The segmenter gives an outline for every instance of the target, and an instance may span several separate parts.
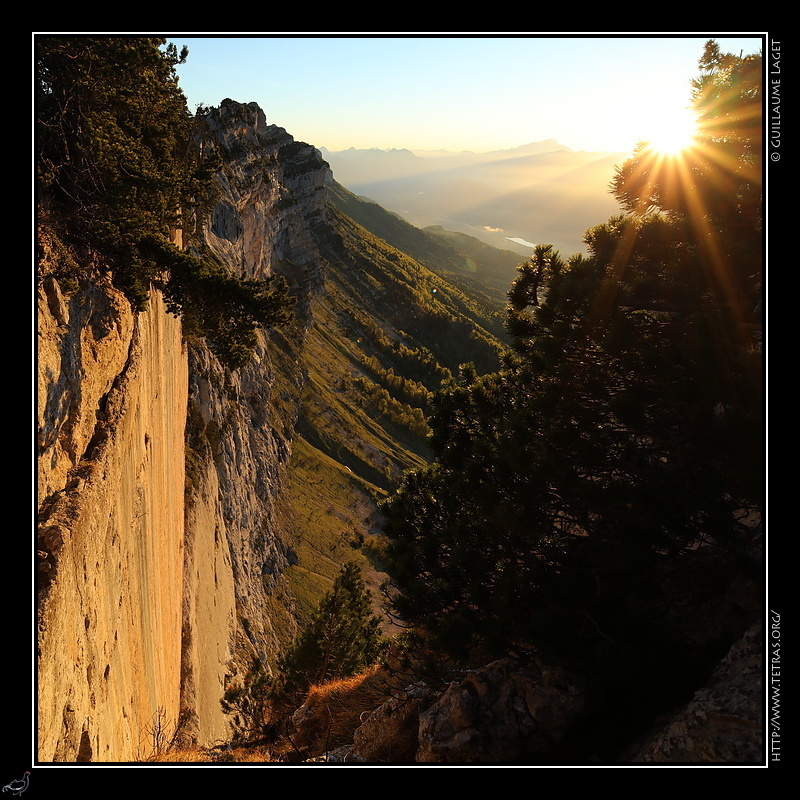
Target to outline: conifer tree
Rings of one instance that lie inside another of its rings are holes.
[[[67,36],[40,35],[36,40],[36,117],[39,224],[69,252],[70,279],[92,279],[93,269],[106,270],[137,312],[144,308],[152,285],[164,290],[170,312],[183,315],[187,332],[204,336],[219,359],[232,370],[244,365],[255,343],[255,329],[285,323],[293,301],[283,279],[241,280],[231,275],[199,246],[192,255],[171,244],[170,231],[181,228],[188,239],[214,201],[218,190],[212,177],[220,162],[213,149],[203,153],[196,140],[198,121],[188,111],[175,68],[189,55],[159,37]]]
[[[37,174],[41,215],[84,258],[92,251],[104,259],[137,307],[142,305],[158,266],[138,250],[138,243],[147,235],[167,236],[170,227],[177,227],[181,207],[189,207],[196,193],[203,191],[190,144],[192,122],[174,70],[187,56],[160,38],[87,36],[41,36],[36,39]]]
[[[372,613],[369,592],[363,580],[360,567],[354,562],[348,562],[343,566],[330,591],[323,596],[308,625],[303,629],[279,663],[283,679],[279,693],[285,696],[304,692],[310,685],[351,676],[378,660],[385,648],[385,640],[380,631],[380,619]]]

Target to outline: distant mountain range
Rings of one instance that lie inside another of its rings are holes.
[[[331,165],[337,182],[356,194],[369,198],[418,227],[440,225],[447,230],[466,233],[496,247],[527,255],[535,243],[551,243],[566,256],[583,250],[583,232],[620,211],[608,190],[616,166],[625,160],[627,153],[573,151],[552,139],[504,150],[485,153],[415,152],[405,149],[380,150],[376,149],[332,151],[321,148],[322,156]]]

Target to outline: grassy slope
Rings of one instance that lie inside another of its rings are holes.
[[[379,582],[380,513],[376,504],[395,486],[404,471],[427,463],[429,457],[421,425],[426,396],[466,361],[474,362],[480,371],[496,369],[502,344],[491,331],[494,322],[487,317],[484,300],[456,287],[440,275],[381,240],[337,210],[330,209],[336,235],[323,238],[325,287],[313,304],[314,324],[306,336],[302,366],[307,374],[291,461],[290,513],[298,563],[287,572],[301,622],[305,621],[344,563],[351,558],[361,562],[374,589]],[[502,308],[495,297],[495,308]]]
[[[375,203],[358,197],[334,181],[329,187],[329,195],[334,206],[375,235],[413,258],[467,294],[485,317],[485,322],[499,338],[503,338],[502,309],[506,302],[506,292],[516,276],[516,266],[525,259],[512,251],[496,249],[473,237],[446,230],[440,226],[419,229]]]

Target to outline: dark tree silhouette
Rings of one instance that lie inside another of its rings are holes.
[[[285,322],[291,302],[285,284],[278,280],[240,280],[230,275],[199,247],[192,256],[170,243],[170,231],[180,228],[189,236],[217,196],[213,175],[220,162],[213,151],[199,147],[198,122],[188,111],[174,68],[188,56],[160,37],[46,36],[36,37],[36,99],[37,181],[40,228],[59,241],[70,257],[63,260],[72,279],[90,279],[93,270],[108,271],[138,312],[144,308],[152,285],[164,290],[171,311],[184,316],[188,331],[204,335],[220,360],[232,369],[244,365],[255,343],[255,329]]]
[[[628,213],[586,232],[589,256],[562,260],[549,246],[538,247],[509,292],[507,327],[516,340],[502,371],[478,379],[469,369],[435,398],[431,440],[436,463],[410,475],[386,505],[390,574],[397,589],[397,615],[426,631],[433,644],[463,657],[479,648],[500,653],[535,645],[619,671],[650,652],[665,653],[672,634],[654,615],[659,601],[654,575],[664,561],[708,543],[733,549],[746,546],[755,534],[763,500],[760,317],[760,174],[753,137],[760,57],[722,57],[708,46],[694,98],[704,127],[696,147],[682,159],[663,160],[643,146],[619,171],[612,189]]]

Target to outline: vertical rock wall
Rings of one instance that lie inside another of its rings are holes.
[[[182,702],[188,713],[186,732],[192,741],[203,746],[227,737],[230,720],[222,714],[220,700],[228,683],[240,679],[256,660],[268,670],[295,630],[293,603],[281,576],[293,556],[287,544],[289,525],[285,497],[288,465],[304,377],[298,363],[309,319],[311,298],[321,282],[320,258],[312,231],[324,223],[326,165],[312,147],[296,142],[281,128],[268,125],[259,106],[227,101],[207,114],[209,142],[219,151],[225,164],[218,178],[221,196],[203,233],[207,245],[232,274],[252,278],[284,275],[297,299],[293,323],[274,331],[260,332],[254,357],[247,366],[234,372],[225,371],[202,342],[191,342],[190,357],[188,436],[189,457]]]
[[[152,294],[148,310],[134,318],[125,299],[111,287],[88,286],[65,298],[55,280],[46,278],[39,297],[39,489],[40,495],[38,647],[38,758],[43,761],[120,761],[148,755],[153,733],[176,723],[179,710],[180,646],[182,594],[184,491],[183,448],[187,385],[187,360],[178,320],[168,315],[158,294]]]

